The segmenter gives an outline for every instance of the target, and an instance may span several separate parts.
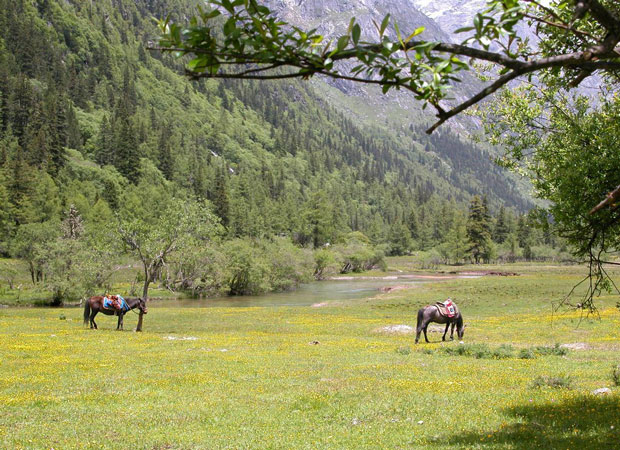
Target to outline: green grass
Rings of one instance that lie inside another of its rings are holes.
[[[563,296],[581,275],[581,268],[533,270],[518,277],[489,277],[433,283],[360,301],[320,308],[298,307],[264,308],[151,308],[144,321],[144,333],[115,332],[115,318],[98,316],[99,331],[84,329],[80,309],[0,308],[0,446],[6,448],[331,448],[615,448],[620,439],[620,391],[611,380],[612,369],[620,363],[620,313],[614,306],[619,297],[608,296],[599,301],[601,321],[572,312],[553,313],[549,301]],[[450,296],[457,301],[466,320],[465,348],[475,348],[490,358],[450,354],[459,342],[439,343],[441,333],[429,333],[430,344],[414,345],[412,335],[391,335],[379,332],[383,326],[403,324],[415,326],[415,313],[421,305]],[[553,351],[556,343],[586,343],[586,350],[571,350],[563,355]],[[590,393],[599,387],[611,387],[612,394],[599,397]],[[570,380],[570,389],[558,388],[548,380]],[[137,316],[129,314],[124,321],[128,329],[135,325]],[[520,358],[521,349],[530,349],[535,358]]]

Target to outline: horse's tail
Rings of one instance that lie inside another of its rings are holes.
[[[83,315],[84,321],[85,326],[88,322],[90,314],[90,301],[88,298],[85,302],[84,313],[84,317]]]
[[[419,328],[423,321],[425,308],[420,308],[417,315],[417,325],[416,323],[417,328]]]

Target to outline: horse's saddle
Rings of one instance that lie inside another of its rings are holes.
[[[437,302],[434,306],[438,309],[439,313],[445,317],[451,318],[455,317],[458,313],[458,308],[454,302],[450,299],[445,300],[447,301],[441,302]]]
[[[119,311],[127,311],[130,309],[128,305],[123,297],[119,295],[115,296],[110,296],[110,298],[106,297],[103,298],[103,308],[108,309]]]

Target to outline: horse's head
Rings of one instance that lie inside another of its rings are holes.
[[[139,298],[138,304],[137,306],[139,310],[140,310],[142,314],[147,314],[148,310],[146,304],[146,300],[142,298]]]
[[[457,320],[457,333],[459,340],[462,340],[464,335],[465,326],[463,322],[462,315],[461,317],[459,313],[459,317]]]

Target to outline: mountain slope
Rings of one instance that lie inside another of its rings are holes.
[[[424,142],[418,124],[408,121],[396,126],[375,117],[363,120],[345,109],[352,104],[338,87],[329,87],[327,96],[319,95],[313,85],[301,82],[265,83],[201,81],[192,83],[182,76],[182,64],[171,57],[145,51],[145,44],[157,34],[151,17],[171,13],[172,17],[184,21],[192,9],[193,0],[159,1],[102,0],[97,2],[59,0],[0,0],[0,199],[6,199],[0,209],[0,253],[7,253],[12,240],[21,226],[58,220],[71,203],[89,220],[103,220],[118,209],[130,184],[148,184],[155,199],[161,190],[199,200],[208,199],[228,229],[228,237],[288,235],[301,244],[309,243],[320,221],[326,240],[334,240],[350,230],[360,230],[378,242],[385,242],[391,224],[404,222],[414,231],[413,215],[423,216],[437,231],[447,225],[433,219],[448,209],[464,208],[473,193],[488,194],[491,205],[507,204],[522,209],[529,203],[490,162],[487,169],[476,168],[486,156],[448,130]],[[446,230],[433,233],[439,242]]]

